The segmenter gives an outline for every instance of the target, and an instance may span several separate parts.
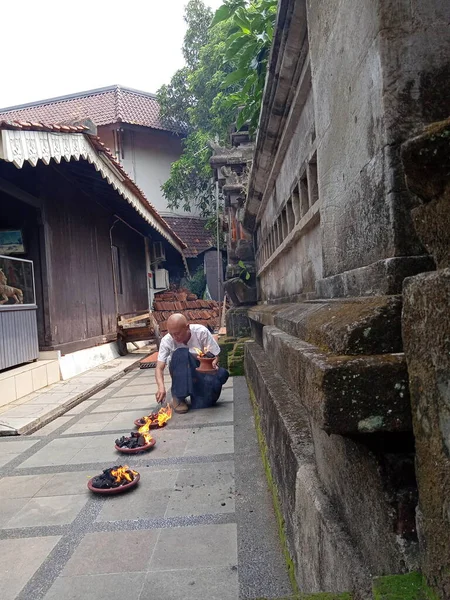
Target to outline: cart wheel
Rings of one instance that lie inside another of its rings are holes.
[[[118,337],[117,342],[118,351],[121,356],[126,356],[128,353],[127,345],[124,339],[120,337]]]

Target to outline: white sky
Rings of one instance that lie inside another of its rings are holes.
[[[183,17],[186,0],[3,0],[1,42],[3,53],[0,92],[0,108],[115,84],[119,84],[153,93],[164,83],[168,82],[175,71],[183,65],[181,49],[185,28]],[[203,0],[215,10],[222,4],[222,0]]]

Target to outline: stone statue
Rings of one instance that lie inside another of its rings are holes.
[[[9,298],[13,298],[15,304],[23,304],[23,293],[20,289],[7,285],[7,278],[5,274],[1,268],[0,270],[0,305],[6,304],[8,302]]]

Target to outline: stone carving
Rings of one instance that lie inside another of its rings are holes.
[[[211,163],[225,198],[227,255],[228,256],[227,279],[224,286],[228,296],[234,306],[250,305],[256,303],[257,299],[255,268],[255,260],[252,236],[243,226],[241,218],[242,208],[245,201],[247,181],[253,154],[253,144],[249,142],[248,132],[240,132],[232,135],[232,147],[227,149],[211,143],[214,152]]]

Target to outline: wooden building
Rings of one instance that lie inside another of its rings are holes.
[[[147,309],[152,296],[158,261],[152,261],[152,248],[162,249],[167,262],[178,270],[184,266],[183,250],[185,246],[97,137],[85,126],[64,126],[3,122],[0,126],[0,232],[19,232],[23,242],[22,251],[0,259],[0,267],[4,272],[6,286],[19,289],[25,286],[11,258],[29,259],[34,265],[34,290],[28,290],[22,302],[10,296],[0,307],[0,370],[38,357],[20,355],[21,336],[36,336],[35,351],[58,350],[65,354],[117,340],[117,315]],[[30,324],[24,326],[22,317],[26,312],[35,314],[36,332]],[[18,358],[13,359],[13,344],[19,347]]]

